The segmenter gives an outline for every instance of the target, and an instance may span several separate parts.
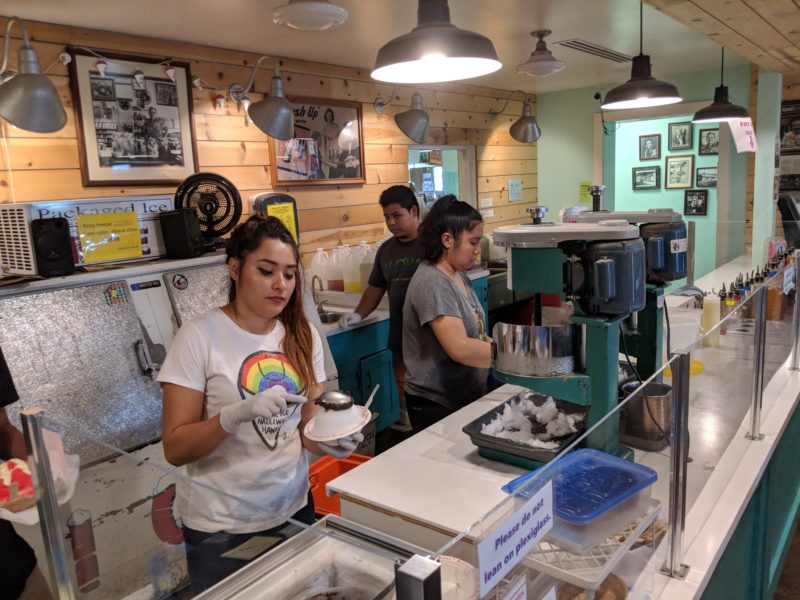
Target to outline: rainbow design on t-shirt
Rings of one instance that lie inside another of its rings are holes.
[[[302,382],[297,372],[289,362],[286,356],[280,353],[261,351],[251,355],[244,360],[240,373],[239,381],[241,388],[252,394],[257,394],[272,387],[279,385],[291,394],[300,394],[303,390]]]

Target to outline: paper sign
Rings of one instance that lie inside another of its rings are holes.
[[[730,128],[736,147],[737,153],[748,152],[757,152],[757,146],[756,137],[752,121],[748,116],[748,118],[738,119],[734,121],[729,121]]]
[[[478,545],[480,592],[481,599],[498,584],[508,572],[532,550],[538,542],[549,532],[553,525],[552,482],[548,482],[482,541]]]
[[[592,204],[592,197],[590,192],[591,182],[584,181],[579,183],[579,203],[584,204]]]
[[[82,214],[77,216],[76,220],[84,263],[96,263],[135,258],[142,256],[142,242],[138,215],[134,212],[116,212],[105,214]]]
[[[501,600],[527,600],[527,591],[528,579],[526,573],[522,573],[513,581],[507,592],[502,598]]]
[[[508,181],[509,201],[516,201],[522,199],[522,183],[521,179],[509,179]]]
[[[480,199],[479,203],[479,207],[482,208],[488,208],[493,206],[493,198],[489,197],[488,198],[484,198]]]
[[[482,217],[485,218],[490,218],[494,216],[494,210],[492,209],[484,209],[479,211]]]
[[[783,294],[787,295],[794,289],[795,285],[796,269],[796,265],[791,265],[784,270]]]
[[[267,215],[275,217],[282,221],[292,235],[296,243],[299,243],[297,228],[297,224],[295,221],[295,211],[294,207],[291,203],[267,204]]]

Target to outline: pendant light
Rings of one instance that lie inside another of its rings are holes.
[[[271,80],[271,86],[269,94],[260,101],[251,104],[246,94],[252,89],[259,66],[269,56],[261,56],[255,64],[248,84],[243,88],[237,84],[230,85],[229,93],[232,99],[243,104],[246,98],[248,106],[245,107],[250,121],[270,137],[281,140],[287,140],[294,137],[294,115],[292,107],[285,95],[283,83],[279,70],[279,64],[275,60],[275,72]]]
[[[8,22],[5,33],[3,59],[0,69],[2,80],[0,87],[0,116],[11,124],[24,130],[39,133],[50,133],[62,129],[67,121],[67,116],[54,85],[41,71],[37,52],[30,44],[28,29],[24,22],[13,16]],[[6,71],[8,60],[11,27],[16,22],[22,31],[23,42],[18,52],[18,74],[7,78]]]
[[[489,117],[493,120],[504,112],[513,96],[518,93],[523,95],[523,99],[522,116],[510,126],[509,131],[512,138],[517,141],[523,143],[532,143],[538,140],[541,136],[541,131],[535,119],[532,115],[532,108],[525,93],[520,90],[514,90],[507,97],[503,106],[499,111],[489,110]]]
[[[750,118],[748,111],[743,107],[730,103],[728,95],[728,88],[723,84],[724,66],[724,48],[722,48],[720,86],[715,88],[714,100],[712,104],[699,110],[692,119],[692,123],[727,122],[742,119]]]
[[[643,5],[640,1],[640,54],[633,58],[632,65],[631,78],[625,83],[612,89],[607,93],[601,108],[608,110],[638,108],[659,106],[681,102],[682,98],[676,87],[669,83],[657,80],[651,76],[651,65],[649,56],[643,54]]]
[[[550,30],[538,30],[532,32],[531,35],[538,38],[535,49],[525,63],[518,65],[518,73],[533,76],[545,76],[562,70],[567,66],[565,62],[556,59],[547,48],[544,38],[552,33]]]
[[[291,0],[286,4],[275,8],[272,13],[273,22],[293,29],[307,31],[320,31],[336,27],[344,23],[348,16],[348,10],[340,5],[333,3],[328,0]]]
[[[428,114],[423,109],[421,94],[415,92],[412,97],[411,109],[397,114],[394,119],[399,128],[404,134],[415,142],[419,143],[423,143],[425,139],[429,120]]]
[[[428,83],[461,80],[485,75],[500,69],[502,65],[491,41],[483,35],[455,27],[450,21],[450,14],[447,0],[418,0],[418,25],[410,33],[402,35],[388,42],[379,50],[371,76],[375,80],[398,83]]]

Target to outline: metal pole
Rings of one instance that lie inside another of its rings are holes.
[[[55,584],[58,600],[74,600],[75,597],[70,578],[67,558],[64,547],[64,539],[61,531],[58,505],[48,457],[45,447],[43,435],[44,423],[43,425],[44,413],[41,408],[32,408],[20,412],[31,472],[36,490],[36,500],[42,534],[50,573],[51,585]]]
[[[695,234],[696,224],[693,220],[687,223],[688,230],[687,237],[687,286],[694,286],[695,274],[695,254],[696,232]]]
[[[751,431],[746,437],[752,440],[763,440],[764,436],[760,432],[760,426],[762,405],[765,351],[766,345],[766,328],[767,306],[768,284],[761,284],[756,287],[753,300],[755,303],[754,366],[752,396],[752,416]]]
[[[792,349],[790,365],[790,369],[795,371],[800,370],[800,293],[798,293],[798,267],[800,259],[800,251],[795,251],[794,256],[794,262],[792,266],[794,281],[794,298],[792,328]]]
[[[667,561],[660,570],[671,577],[684,579],[690,568],[681,562],[683,555],[683,538],[685,526],[688,453],[689,447],[688,416],[690,363],[690,354],[686,352],[672,353],[672,357],[678,357],[671,364],[672,374],[672,420],[670,432],[671,456],[669,499],[669,520],[670,534]]]

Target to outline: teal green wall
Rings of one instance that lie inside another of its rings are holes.
[[[537,95],[537,119],[542,130],[542,136],[538,143],[538,182],[540,203],[550,206],[551,216],[561,208],[577,204],[579,181],[593,181],[593,115],[599,112],[600,101],[592,96],[601,89],[594,87]],[[667,122],[690,120],[691,115],[622,122],[607,121],[603,144],[604,151],[603,182],[606,186],[604,201],[606,208],[641,209],[661,205],[683,212],[684,190],[663,190],[664,158],[667,153]],[[719,261],[724,262],[744,253],[745,201],[747,178],[747,154],[738,155],[731,149],[729,186],[731,203],[728,227],[728,242]],[[710,101],[719,82],[719,71],[704,71],[668,76],[668,80],[679,88],[685,102]],[[709,216],[698,218],[698,238],[703,237],[710,251],[699,252],[694,276],[699,277],[716,267],[716,190],[711,187],[709,197]],[[731,102],[744,106],[749,105],[750,73],[749,64],[726,69],[724,76]],[[648,163],[661,165],[661,192],[632,192],[631,171],[633,167]],[[662,160],[639,162],[638,157],[638,135],[644,133],[662,133]],[[695,168],[716,164],[716,157],[697,157],[697,133],[700,127],[696,125],[694,136]],[[688,151],[676,151],[671,154],[684,154]],[[609,84],[606,91],[617,84]],[[648,199],[643,204],[639,197]]]

